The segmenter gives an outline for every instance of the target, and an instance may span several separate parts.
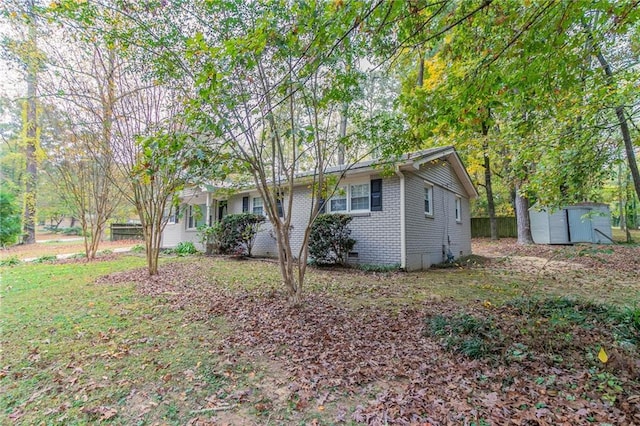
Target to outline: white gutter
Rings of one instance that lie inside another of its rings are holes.
[[[399,167],[396,167],[396,173],[400,179],[400,232],[401,254],[401,269],[406,270],[406,225],[405,188],[405,175],[401,172]]]

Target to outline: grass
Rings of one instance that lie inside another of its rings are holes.
[[[114,410],[119,414],[119,424],[134,423],[146,417],[155,421],[170,421],[173,417],[170,406],[179,406],[187,410],[190,405],[164,399],[168,389],[185,381],[181,392],[196,400],[201,397],[197,379],[200,370],[209,372],[216,359],[208,353],[210,339],[217,333],[203,323],[185,324],[182,312],[170,312],[157,301],[139,296],[132,285],[93,285],[93,280],[102,274],[143,266],[144,258],[123,255],[116,261],[58,264],[27,264],[2,269],[2,368],[0,392],[3,396],[0,406],[0,424],[16,417],[22,425],[52,422],[75,424],[106,420]],[[144,398],[136,395],[143,391]],[[161,410],[149,410],[160,406]]]
[[[626,243],[626,233],[619,228],[612,227],[612,235],[615,242],[622,243]],[[632,239],[636,244],[640,243],[640,229],[636,229],[634,230],[630,230],[630,232]]]
[[[84,424],[107,421],[113,424],[184,424],[201,414],[202,407],[217,406],[226,396],[249,389],[252,403],[247,406],[239,396],[237,408],[214,412],[221,423],[304,423],[319,419],[319,424],[332,424],[331,403],[320,411],[315,406],[299,410],[296,402],[279,396],[279,390],[288,388],[273,362],[240,353],[236,355],[220,349],[223,338],[234,330],[224,318],[216,317],[206,321],[191,321],[184,310],[172,310],[163,297],[154,298],[142,296],[132,284],[96,285],[94,280],[102,275],[144,266],[144,256],[122,255],[116,259],[96,262],[21,264],[0,268],[2,279],[0,321],[1,328],[0,423],[37,424],[44,423]],[[618,288],[602,284],[606,276],[573,286],[570,281],[460,268],[412,273],[389,271],[326,270],[313,268],[309,271],[305,291],[328,295],[350,308],[380,307],[393,310],[403,307],[451,301],[461,305],[499,305],[522,294],[524,289],[532,295],[566,295],[609,302],[621,307],[616,311],[622,324],[639,324],[638,310],[631,308],[640,298],[637,285]],[[282,291],[281,281],[276,264],[268,260],[229,260],[191,256],[172,261],[189,262],[206,276],[209,282],[229,292]],[[434,332],[477,327],[481,319],[454,315],[452,324],[434,322]],[[559,309],[563,316],[582,314],[569,307],[538,304],[528,309]],[[460,352],[475,354],[487,349],[471,341]],[[491,326],[484,323],[485,335],[491,336]],[[354,407],[364,401],[352,400]]]
[[[374,273],[348,269],[333,268],[328,270],[323,268],[312,268],[308,271],[305,291],[327,293],[352,306],[384,305],[389,306],[400,306],[447,299],[466,304],[487,300],[495,304],[500,304],[515,297],[540,295],[549,296],[570,296],[600,303],[608,303],[621,306],[633,306],[640,298],[640,287],[634,281],[624,282],[609,270],[593,271],[570,271],[550,277],[527,274],[517,274],[507,271],[457,267],[448,269],[413,272],[390,272]],[[214,282],[234,290],[252,291],[258,288],[269,292],[282,290],[281,279],[275,263],[270,260],[244,260],[211,262],[208,272]]]

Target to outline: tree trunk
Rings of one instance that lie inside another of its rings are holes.
[[[495,203],[493,195],[492,184],[492,176],[490,164],[490,159],[487,153],[485,151],[484,158],[485,188],[487,197],[489,220],[490,218],[490,230],[491,240],[498,240],[499,238],[497,227],[497,221],[495,207]]]
[[[418,55],[418,64],[416,84],[417,87],[423,87],[424,79],[424,54],[422,50],[419,50]]]
[[[340,124],[339,131],[339,135],[340,139],[345,138],[346,134],[347,125],[348,103],[345,102],[342,107]],[[343,143],[340,143],[338,147],[338,165],[343,165],[345,162],[345,147]]]
[[[138,205],[137,206],[138,214],[140,218],[143,230],[143,235],[145,243],[145,250],[147,263],[148,273],[151,276],[158,275],[158,262],[162,237],[161,215],[159,218],[148,217],[143,206],[141,201],[137,201]]]
[[[26,148],[26,178],[24,198],[24,213],[23,220],[24,238],[23,240],[24,244],[34,244],[36,241],[35,228],[37,189],[37,159],[36,155],[37,143],[37,104],[36,100],[37,92],[37,55],[35,51],[36,47],[36,30],[33,11],[34,7],[33,0],[29,4],[29,50],[26,60],[27,79],[26,122],[22,123],[25,125]]]
[[[531,234],[531,230],[529,214],[529,200],[521,194],[520,188],[520,184],[516,184],[515,193],[515,209],[516,213],[518,237],[517,240],[518,244],[525,245],[533,244],[533,240]]]
[[[302,284],[301,277],[297,279],[294,269],[295,263],[291,249],[287,228],[286,230],[282,223],[278,221],[280,223],[271,222],[275,231],[278,250],[278,262],[285,287],[287,291],[288,302],[293,306],[300,306],[302,302]]]
[[[497,222],[495,208],[495,203],[493,195],[492,182],[492,175],[489,154],[489,147],[487,139],[489,128],[487,121],[482,121],[483,149],[484,170],[485,182],[485,188],[487,196],[488,211],[490,222],[490,230],[491,240],[498,240]]]
[[[636,194],[639,199],[640,197],[640,173],[635,156],[633,141],[632,141],[623,106],[617,106],[615,109],[623,140],[628,164],[632,177]],[[614,83],[613,73],[610,65],[602,53],[603,52],[598,51],[597,58],[607,78],[609,85],[613,87]]]

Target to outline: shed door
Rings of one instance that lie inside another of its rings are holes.
[[[587,217],[582,218],[589,213],[589,209],[568,209],[569,230],[570,236],[570,242],[574,243],[585,242],[592,242],[592,227],[591,220]]]

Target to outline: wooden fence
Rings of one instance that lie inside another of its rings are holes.
[[[517,238],[517,232],[516,217],[497,217],[497,225],[498,237],[506,238],[510,237]],[[490,219],[487,217],[479,217],[475,218],[471,218],[471,237],[491,237],[490,228]]]
[[[113,223],[110,225],[111,241],[126,240],[132,240],[143,239],[143,232],[142,225],[138,224],[124,223]]]

